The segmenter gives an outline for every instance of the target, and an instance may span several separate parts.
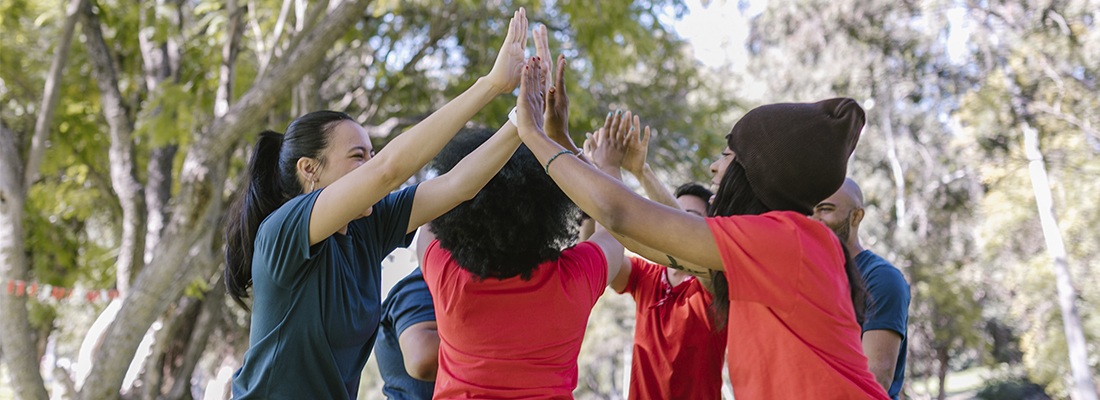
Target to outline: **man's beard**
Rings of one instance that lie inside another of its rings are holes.
[[[849,239],[850,231],[850,222],[851,216],[849,213],[849,216],[843,220],[840,226],[835,227],[830,225],[830,227],[838,237],[842,244],[847,244]]]

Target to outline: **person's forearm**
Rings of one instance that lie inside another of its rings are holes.
[[[626,249],[636,254],[657,264],[682,271],[700,278],[709,278],[710,274],[710,270],[677,258],[644,245],[630,238],[615,232],[610,232]]]
[[[610,231],[636,240],[640,243],[662,251],[667,250],[678,259],[683,259],[709,269],[720,270],[724,268],[715,243],[705,221],[700,217],[649,201],[636,194],[620,182],[575,157],[562,155],[549,166],[550,175],[568,197],[583,210]],[[521,137],[543,165],[563,148],[546,137],[536,128],[529,132],[521,132]]]
[[[674,197],[660,181],[650,167],[648,163],[644,163],[641,171],[630,171],[639,181],[649,199],[664,205],[678,209],[682,209]]]
[[[576,146],[574,141],[566,133],[560,133],[555,135],[549,136],[555,142],[565,149],[570,151],[584,162],[591,164],[591,161],[585,156],[584,151]]]
[[[464,124],[501,92],[499,88],[493,87],[485,78],[481,78],[465,91],[428,117],[394,139],[376,156],[382,164],[390,166],[387,170],[392,174],[390,184],[394,188],[404,182],[432,159],[453,137]]]
[[[624,196],[636,196],[620,182],[578,158],[565,155],[561,155],[556,157],[549,168],[563,172],[563,176],[576,177],[559,180],[555,179],[560,188],[583,210],[598,221],[603,220],[606,213],[616,209],[613,203],[621,200]],[[532,135],[525,143],[538,159],[541,165],[546,166],[550,159],[565,149],[558,143],[543,135]],[[585,187],[599,187],[605,190],[584,190]],[[589,168],[588,172],[582,171]]]
[[[508,121],[501,129],[458,163],[448,172],[434,179],[421,183],[417,190],[409,220],[408,233],[416,230],[418,226],[425,224],[465,201],[472,199],[508,161],[517,149],[521,141],[516,132],[516,127]]]
[[[522,142],[516,132],[516,127],[510,122],[508,122],[488,140],[463,159],[445,175],[450,180],[449,185],[454,191],[455,196],[464,198],[455,204],[473,197],[491,180],[508,161]]]

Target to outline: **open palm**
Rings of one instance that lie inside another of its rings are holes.
[[[505,40],[497,56],[495,63],[487,77],[492,84],[503,94],[513,91],[518,85],[526,63],[525,52],[527,41],[527,32],[528,22],[526,16],[525,9],[521,7],[514,15],[510,21]]]

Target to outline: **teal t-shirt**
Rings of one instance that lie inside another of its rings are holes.
[[[416,186],[389,194],[375,205],[370,216],[350,222],[346,235],[338,233],[309,247],[308,230],[310,213],[320,190],[294,198],[269,215],[260,225],[255,241],[252,267],[253,279],[253,301],[249,344],[242,366],[234,375],[232,390],[234,399],[351,399],[356,397],[360,375],[375,342],[380,316],[381,260],[396,248],[409,246],[413,236],[406,233]]]

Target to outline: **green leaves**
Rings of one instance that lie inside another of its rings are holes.
[[[177,84],[164,82],[157,88],[157,92],[150,98],[138,114],[134,137],[145,137],[149,139],[149,145],[153,147],[159,147],[169,144],[177,144],[183,146],[187,144],[195,128],[194,115],[202,115],[199,99],[195,94],[191,83]]]

